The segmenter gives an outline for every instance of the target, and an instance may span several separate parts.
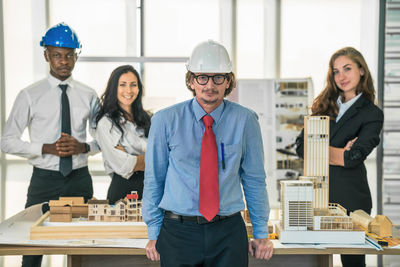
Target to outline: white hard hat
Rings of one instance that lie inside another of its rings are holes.
[[[195,47],[189,60],[186,66],[188,71],[195,73],[228,73],[232,72],[232,62],[231,62],[227,51],[224,46],[212,40],[210,40],[201,43]]]

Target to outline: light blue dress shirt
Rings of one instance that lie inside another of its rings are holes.
[[[149,240],[156,240],[160,231],[163,219],[163,210],[171,211],[177,214],[189,216],[201,216],[198,209],[199,194],[200,156],[202,138],[205,128],[201,118],[206,114],[195,98],[159,111],[153,116],[149,135],[145,162],[146,166],[145,175],[142,212],[143,217],[148,227]],[[219,163],[219,215],[230,215],[244,209],[243,190],[253,227],[253,234],[255,238],[267,238],[268,234],[267,222],[269,215],[269,205],[265,179],[262,138],[257,116],[254,112],[238,104],[225,100],[210,114],[214,118],[213,130],[216,137]],[[225,169],[222,168],[221,146],[224,146]]]
[[[338,122],[340,119],[349,108],[361,97],[362,93],[359,94],[350,100],[344,103],[342,103],[341,96],[338,97],[337,102],[339,109],[339,110],[338,114],[336,118],[336,122]]]

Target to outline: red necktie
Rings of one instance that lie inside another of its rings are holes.
[[[205,126],[205,131],[203,135],[202,142],[201,152],[200,167],[200,181],[199,204],[199,212],[209,221],[213,219],[217,214],[219,210],[219,197],[218,174],[218,161],[217,148],[215,136],[212,130],[213,118],[207,115],[203,117],[203,122]]]

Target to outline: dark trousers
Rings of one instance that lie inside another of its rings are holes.
[[[366,266],[365,259],[365,255],[343,255],[342,253],[341,258],[342,266],[345,267],[364,267]]]
[[[241,267],[248,266],[248,240],[245,226],[242,218],[239,214],[220,221],[206,224],[198,224],[194,221],[179,221],[172,219],[164,218],[161,230],[156,243],[156,248],[160,255],[162,267],[198,267],[202,266],[215,267]]]
[[[129,179],[127,179],[115,173],[114,174],[110,185],[108,191],[107,196],[107,200],[108,198],[110,204],[114,204],[117,201],[126,197],[126,195],[131,193],[131,191],[137,191],[140,200],[142,198],[144,183],[144,171],[138,171],[133,173]]]
[[[60,172],[56,171],[41,169],[34,167],[33,172],[28,190],[27,199],[25,209],[33,205],[49,201],[50,200],[56,200],[61,196],[82,196],[85,198],[85,202],[93,196],[93,189],[92,180],[87,167],[80,168],[72,171],[66,178]],[[24,267],[41,267],[42,256],[23,256],[22,265]]]

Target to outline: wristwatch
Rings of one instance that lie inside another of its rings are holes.
[[[84,143],[85,147],[85,151],[86,149],[85,153],[88,153],[90,150],[90,145],[86,143]]]

